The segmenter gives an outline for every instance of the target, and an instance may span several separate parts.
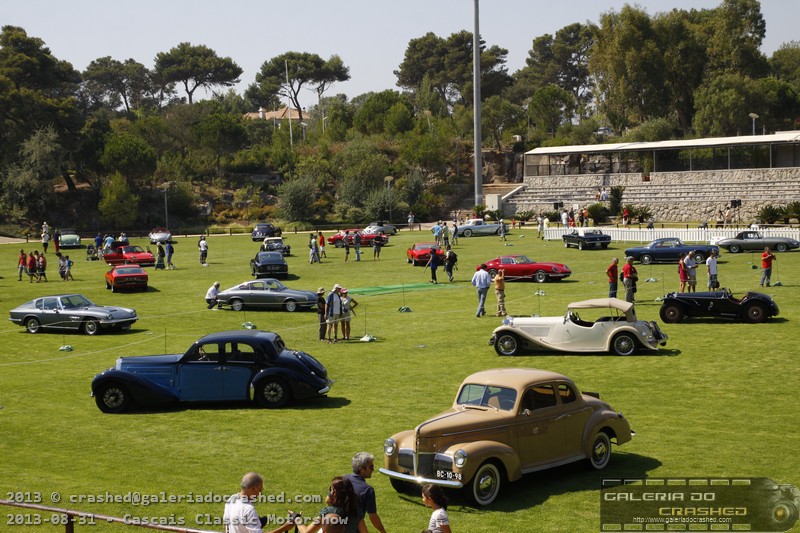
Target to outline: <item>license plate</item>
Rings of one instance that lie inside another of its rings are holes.
[[[438,479],[455,480],[461,481],[462,477],[461,473],[457,472],[448,471],[442,470],[436,470],[436,476]]]

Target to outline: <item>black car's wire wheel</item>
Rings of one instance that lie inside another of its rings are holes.
[[[765,321],[767,317],[767,313],[765,308],[762,304],[758,303],[751,303],[745,308],[744,317],[747,322],[754,323],[760,323]]]
[[[660,310],[660,316],[663,321],[667,323],[676,323],[681,321],[684,317],[685,313],[681,305],[673,302],[664,304]]]

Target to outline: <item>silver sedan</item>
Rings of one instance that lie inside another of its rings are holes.
[[[316,305],[316,294],[310,291],[290,289],[275,278],[264,278],[242,283],[219,293],[217,297],[218,304],[230,306],[232,310],[239,311],[245,308],[252,309],[282,309],[288,312],[292,312],[302,309],[310,309]]]

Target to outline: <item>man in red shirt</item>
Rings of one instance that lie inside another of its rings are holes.
[[[608,279],[609,289],[608,298],[617,298],[618,282],[618,264],[619,260],[615,257],[612,262],[607,268],[606,272]]]
[[[633,265],[633,257],[626,257],[626,263],[623,267],[623,284],[625,288],[625,300],[634,304],[634,295],[636,291],[636,284],[638,281],[638,275],[637,271]]]
[[[772,262],[777,259],[771,252],[770,248],[766,247],[764,252],[761,257],[762,261],[762,275],[761,280],[759,285],[769,287],[770,285],[771,272],[772,268]]]

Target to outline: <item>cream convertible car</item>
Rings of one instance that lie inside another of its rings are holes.
[[[499,355],[510,356],[517,355],[527,349],[538,349],[571,352],[609,352],[619,355],[631,355],[641,348],[657,351],[659,345],[664,346],[668,337],[655,322],[637,320],[633,304],[616,298],[602,298],[570,303],[566,315],[558,317],[508,317],[503,320],[503,324],[495,329],[490,341]],[[579,311],[585,316],[579,317]]]

